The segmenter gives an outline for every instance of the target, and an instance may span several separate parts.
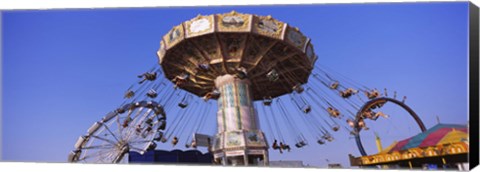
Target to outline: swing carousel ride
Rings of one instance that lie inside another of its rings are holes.
[[[284,153],[310,145],[322,145],[335,140],[332,133],[343,130],[355,137],[360,153],[366,155],[360,139],[360,132],[368,129],[366,121],[377,121],[378,117],[388,118],[388,115],[380,111],[382,106],[388,102],[392,102],[404,108],[415,120],[423,132],[425,128],[420,118],[404,103],[406,96],[401,101],[396,99],[396,91],[393,97],[387,97],[386,88],[382,94],[379,90],[369,88],[335,72],[327,71],[325,67],[315,65],[317,59],[311,41],[296,28],[269,16],[260,16],[233,12],[204,16],[200,15],[173,28],[162,38],[157,54],[160,66],[156,64],[152,69],[138,76],[139,80],[126,90],[123,103],[89,128],[85,135],[80,136],[68,158],[68,162],[99,163],[116,163],[127,162],[126,157],[130,151],[142,153],[156,148],[157,144],[181,144],[188,148],[206,147],[214,156],[215,163],[226,165],[268,165],[268,149]],[[217,125],[207,130],[205,124],[208,119],[214,121],[215,105]],[[311,144],[303,133],[310,133],[315,141]],[[260,114],[266,125],[260,129]],[[305,126],[308,131],[302,132],[299,126]]]

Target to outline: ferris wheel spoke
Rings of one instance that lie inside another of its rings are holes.
[[[113,141],[102,137],[95,135],[90,136],[93,137],[97,139],[102,140],[106,142],[111,143],[113,145],[114,145],[117,143]]]
[[[103,124],[106,129],[112,136],[117,142],[121,142],[120,141],[116,136],[109,128],[107,125]]]
[[[119,132],[121,137],[122,136],[123,130],[124,129],[123,124],[120,120],[120,115],[117,115],[117,123],[118,129],[117,127],[118,134]],[[131,114],[132,112],[133,114],[133,109],[129,109],[125,119],[123,120],[128,120]]]
[[[140,141],[133,141],[128,143],[130,144],[134,144],[147,143],[152,142],[148,140],[142,140]]]
[[[81,148],[83,149],[109,149],[114,147],[114,145],[110,144],[104,144],[102,145],[97,145],[85,147]]]
[[[85,160],[92,158],[98,157],[104,155],[107,150],[101,150],[103,151],[98,151],[94,153],[89,155],[85,155],[84,157],[79,159],[78,161],[82,161],[82,160],[86,162],[88,162]]]
[[[109,152],[106,154],[104,158],[101,159],[104,160],[106,159],[107,160],[103,162],[112,162],[114,160],[114,156],[116,156],[116,154],[120,154],[116,151],[113,151]]]
[[[133,118],[130,118],[134,120],[130,121],[131,126],[130,124],[129,127],[125,130],[129,131],[124,135],[126,136],[125,139],[128,140],[129,140],[130,134],[131,136],[131,131],[134,130],[135,130],[136,124],[136,120],[138,116],[143,110],[145,108],[141,107],[140,107],[138,111],[135,114]],[[132,110],[132,112],[128,114],[127,119],[129,119],[131,114],[134,112]]]
[[[134,137],[136,138],[130,139],[132,140],[128,143],[135,144],[137,144],[148,143],[152,141],[154,139],[152,138],[153,134],[151,133],[149,133],[148,136],[147,135],[144,139],[141,135],[140,137],[141,134],[139,134],[139,136]]]

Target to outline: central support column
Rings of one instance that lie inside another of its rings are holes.
[[[232,75],[227,74],[216,78],[215,83],[216,87],[220,93],[218,100],[217,124],[218,124],[213,150],[215,160],[219,163],[227,165],[268,165],[268,147],[263,133],[259,128],[259,123],[257,114],[253,104],[253,97],[250,86],[251,86],[249,79],[240,79]]]

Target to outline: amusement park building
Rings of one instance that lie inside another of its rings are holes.
[[[468,169],[468,159],[469,147],[468,138],[469,138],[467,126],[463,125],[447,124],[438,124],[433,127],[415,136],[393,143],[389,146],[376,154],[358,157],[356,157],[349,155],[351,166],[358,166],[366,168],[376,167],[387,168],[413,168],[448,169],[454,169],[463,170]]]
[[[161,150],[152,150],[148,151],[142,155],[136,152],[129,152],[129,163],[150,163],[175,164],[181,163],[182,164],[202,164],[211,165],[213,162],[213,158],[212,154],[208,153],[203,154],[197,150],[190,150],[186,151],[176,150],[169,151]]]
[[[186,151],[176,150],[169,151],[161,150],[151,150],[153,151],[148,151],[142,155],[136,152],[129,152],[129,163],[139,164],[144,163],[150,164],[154,163],[165,164],[191,164],[206,165],[210,165],[214,164],[213,161],[213,155],[210,153],[203,153],[197,150],[190,150]],[[269,161],[269,167],[306,167],[302,161],[285,161],[279,160],[281,161]]]

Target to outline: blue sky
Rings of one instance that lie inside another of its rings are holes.
[[[450,3],[405,3],[269,6],[206,7],[172,8],[135,8],[115,9],[2,11],[2,18],[2,99],[2,161],[64,162],[79,135],[84,134],[88,127],[121,103],[124,91],[137,80],[136,75],[151,68],[157,61],[156,55],[161,37],[174,26],[201,14],[205,15],[235,11],[260,15],[268,15],[297,27],[312,40],[318,57],[317,66],[325,66],[372,88],[396,90],[400,96],[406,95],[408,105],[418,113],[428,128],[435,125],[437,115],[443,123],[465,124],[467,120],[467,98],[468,2]],[[337,140],[326,145],[316,145],[313,138],[310,145],[303,149],[296,149],[290,153],[281,155],[271,150],[271,160],[303,160],[305,164],[324,167],[327,160],[348,166],[348,154],[359,155],[354,140],[345,131],[332,134]],[[385,111],[394,116],[390,119],[369,124],[374,131],[380,132],[385,146],[396,140],[405,138],[418,132],[413,122],[403,110],[389,105]],[[372,132],[362,135],[367,152],[375,151]],[[206,126],[215,125],[215,120],[210,120]],[[159,146],[165,149],[173,149],[169,146]]]

